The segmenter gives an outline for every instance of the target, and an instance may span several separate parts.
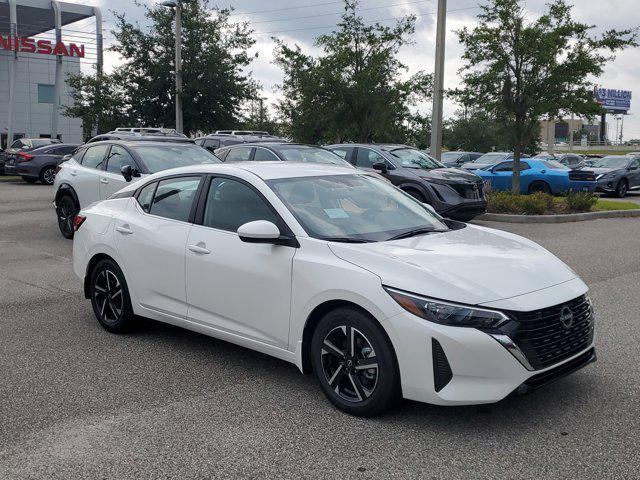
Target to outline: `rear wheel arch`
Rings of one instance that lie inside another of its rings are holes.
[[[330,312],[339,308],[352,308],[367,316],[386,339],[391,347],[396,366],[398,365],[398,361],[393,342],[382,325],[377,318],[366,309],[356,303],[346,300],[337,299],[326,301],[316,306],[308,316],[304,328],[302,338],[302,371],[306,374],[312,373],[311,347],[311,343],[314,332],[321,319]],[[398,378],[400,378],[400,372],[398,371]]]
[[[544,180],[532,180],[528,186],[527,190],[529,194],[535,192],[542,192],[546,193],[553,194],[553,190],[548,182]]]
[[[79,212],[80,209],[80,204],[79,199],[77,194],[71,185],[64,183],[59,186],[59,187],[56,193],[55,200],[57,204],[62,197],[66,195],[71,197],[74,201]]]

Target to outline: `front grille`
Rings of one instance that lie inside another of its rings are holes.
[[[454,189],[460,196],[466,199],[473,199],[480,200],[483,196],[483,183],[478,183],[476,184],[451,184],[450,187]]]
[[[568,175],[569,175],[569,179],[573,181],[594,181],[596,180],[594,172],[576,170],[578,171],[570,171]]]
[[[540,369],[548,367],[574,355],[589,346],[593,342],[594,327],[593,323],[594,317],[590,303],[585,294],[571,301],[543,309],[531,312],[510,312],[520,323],[516,333],[511,337],[525,355],[534,369]],[[565,307],[569,308],[574,318],[570,325],[564,325],[560,318]]]

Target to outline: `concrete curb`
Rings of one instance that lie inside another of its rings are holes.
[[[476,217],[476,220],[512,223],[565,223],[607,218],[636,217],[640,217],[640,209],[635,209],[631,210],[617,210],[556,215],[519,215],[503,214],[487,213]]]

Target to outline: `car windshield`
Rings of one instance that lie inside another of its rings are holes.
[[[592,167],[597,168],[608,168],[615,169],[626,168],[629,161],[629,158],[621,156],[608,156],[600,159],[595,160],[591,165]]]
[[[492,165],[507,159],[509,155],[502,153],[488,153],[483,155],[477,159],[472,162],[474,163],[488,165]]]
[[[334,153],[324,149],[302,145],[282,145],[284,146],[270,147],[276,150],[286,161],[305,162],[331,164],[352,167],[349,163]]]
[[[551,154],[546,153],[542,153],[535,156],[534,158],[544,160],[554,160],[555,158],[555,156]]]
[[[548,168],[556,170],[570,170],[570,168],[555,160],[548,160],[546,161],[540,162]]]
[[[185,144],[187,145],[136,145],[133,148],[143,161],[150,173],[153,173],[167,169],[187,166],[205,163],[220,163],[219,159],[207,150],[199,146]]]
[[[423,205],[387,182],[368,175],[350,174],[278,179],[268,181],[269,185],[300,223],[310,236],[331,241],[356,242],[386,241],[400,235],[409,235],[416,230],[421,233],[447,231],[448,227],[433,213]]]
[[[444,164],[452,163],[459,159],[463,154],[462,152],[445,152],[441,154],[441,159]]]
[[[406,168],[429,169],[441,168],[445,166],[432,157],[417,150],[410,148],[400,148],[389,151],[389,153],[399,159],[401,166]]]

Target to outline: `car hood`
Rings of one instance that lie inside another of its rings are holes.
[[[608,168],[602,167],[598,168],[588,167],[583,169],[583,171],[588,171],[592,172],[597,175],[601,174],[605,174],[615,172],[622,169],[614,168]]]
[[[438,169],[424,170],[417,172],[418,176],[427,180],[437,181],[435,182],[441,181],[445,183],[452,183],[456,182],[471,183],[478,182],[478,177],[473,173],[463,170],[455,168],[436,168]]]
[[[337,257],[363,268],[380,277],[381,284],[430,297],[467,304],[480,304],[514,297],[560,284],[576,278],[576,274],[560,260],[543,248],[530,240],[505,232],[469,225],[462,229],[423,235],[394,241],[358,244],[330,243],[330,248]]]

